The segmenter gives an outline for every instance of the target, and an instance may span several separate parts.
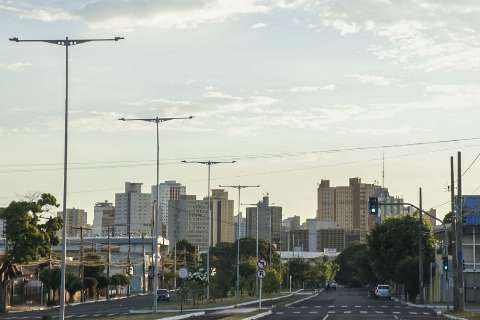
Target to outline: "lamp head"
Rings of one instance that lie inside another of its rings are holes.
[[[9,38],[10,42],[11,41],[19,42],[19,41],[18,37],[12,37],[14,38]]]

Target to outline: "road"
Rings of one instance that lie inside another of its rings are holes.
[[[313,298],[289,307],[276,308],[272,310],[272,315],[261,319],[266,320],[288,320],[296,318],[302,319],[337,320],[348,320],[346,319],[359,320],[375,319],[382,320],[394,319],[411,320],[436,320],[445,319],[441,316],[437,316],[433,310],[425,308],[419,308],[407,306],[393,301],[372,299],[367,297],[367,291],[363,289],[346,289],[340,288],[335,291],[324,292]]]
[[[144,296],[134,296],[123,299],[97,302],[91,303],[80,304],[66,307],[66,318],[91,319],[97,317],[103,317],[107,316],[112,317],[122,315],[127,315],[131,309],[137,309],[148,308],[152,302],[152,295],[146,295]],[[22,312],[11,313],[0,315],[0,320],[18,320],[23,319],[34,320],[41,319],[42,316],[49,315],[53,318],[57,318],[59,312],[58,308],[54,308],[42,311]]]

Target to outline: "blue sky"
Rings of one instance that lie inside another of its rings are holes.
[[[188,193],[204,195],[206,187],[206,168],[177,164],[180,159],[207,158],[228,160],[231,156],[239,156],[239,164],[214,167],[214,184],[260,184],[262,189],[245,191],[244,199],[250,203],[268,192],[274,202],[285,207],[286,215],[314,216],[316,208],[316,184],[322,179],[331,179],[334,185],[346,185],[349,177],[358,176],[368,183],[381,179],[381,150],[362,152],[298,154],[304,152],[342,147],[392,144],[479,136],[475,119],[479,118],[480,5],[477,1],[303,0],[242,0],[120,1],[0,0],[0,69],[0,147],[3,152],[0,158],[0,206],[34,191],[51,192],[61,199],[63,146],[64,52],[61,47],[44,44],[17,44],[6,41],[13,36],[24,38],[99,37],[126,36],[122,42],[85,44],[71,48],[71,124],[70,159],[75,165],[71,171],[69,205],[84,208],[92,215],[94,201],[113,200],[115,191],[123,191],[123,181],[144,182],[147,190],[154,181],[155,140],[153,126],[118,122],[116,118],[134,116],[195,116],[194,120],[166,123],[161,130],[161,180],[174,179],[186,184]],[[434,206],[449,199],[445,187],[449,180],[449,156],[458,150],[463,150],[465,166],[480,152],[480,141],[386,150],[386,186],[394,193],[416,203],[418,186],[423,186],[426,206]],[[479,169],[473,167],[464,178],[466,194],[477,191]],[[258,157],[265,154],[277,154],[274,158]],[[448,206],[438,208],[442,216]]]

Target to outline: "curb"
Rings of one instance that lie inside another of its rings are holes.
[[[449,319],[462,320],[468,320],[465,318],[459,317],[447,314],[443,314],[443,316]]]
[[[259,300],[254,300],[237,304],[207,308],[197,309],[184,309],[183,312],[190,312],[211,311],[220,311],[225,310],[232,309],[253,304],[258,304]],[[296,293],[301,290],[293,293],[278,297],[266,299],[262,299],[262,302],[276,301],[282,299],[287,298],[292,296]],[[141,314],[150,313],[153,311],[143,309],[140,310],[136,309],[130,309],[129,312],[131,314]],[[159,309],[156,313],[161,313],[180,312],[180,309]]]
[[[193,313],[176,316],[169,317],[157,319],[158,320],[178,320],[185,319],[193,317],[201,316],[205,315],[205,312],[195,312],[197,313]]]
[[[272,311],[270,310],[266,312],[265,312],[252,316],[245,318],[241,319],[244,320],[254,320],[262,318],[266,316],[268,316],[272,314]],[[164,320],[166,319],[162,319],[160,320]]]
[[[319,292],[305,298],[300,299],[296,301],[286,304],[285,307],[288,307],[298,303],[306,301],[313,298],[317,296],[322,292],[323,292],[323,290],[322,288]]]

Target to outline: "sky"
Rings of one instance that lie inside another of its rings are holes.
[[[480,116],[480,3],[475,0],[170,0],[96,0],[74,1],[48,0],[0,0],[0,207],[36,192],[51,192],[61,201],[63,181],[63,134],[65,82],[65,52],[63,47],[45,43],[13,43],[7,39],[16,36],[25,39],[70,39],[124,37],[123,41],[86,43],[70,48],[70,106],[68,207],[86,208],[91,222],[94,202],[114,199],[115,192],[123,192],[125,181],[143,182],[145,192],[155,183],[155,129],[152,124],[117,121],[119,117],[194,116],[192,120],[169,121],[160,125],[160,180],[178,180],[187,186],[187,193],[205,197],[207,186],[207,167],[199,165],[184,165],[180,160],[237,160],[236,164],[222,164],[212,167],[212,185],[257,184],[262,187],[242,191],[242,202],[255,202],[268,192],[272,202],[284,208],[284,216],[299,215],[303,218],[314,218],[316,210],[316,188],[321,179],[330,179],[332,185],[347,185],[349,177],[361,177],[364,182],[381,184],[383,151],[385,160],[385,185],[392,193],[414,203],[418,203],[418,188],[422,186],[424,207],[436,207],[441,217],[448,211],[450,171],[450,156],[462,151],[464,168],[473,163],[463,178],[464,194],[480,193],[480,164],[474,162],[480,151],[480,140],[359,151],[323,152],[331,149],[413,143],[418,142],[480,137],[477,120]],[[237,194],[233,189],[230,196],[237,201]]]

